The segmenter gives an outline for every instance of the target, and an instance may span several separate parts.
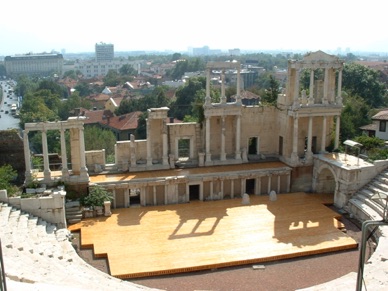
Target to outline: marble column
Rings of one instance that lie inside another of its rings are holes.
[[[220,189],[221,195],[220,199],[224,199],[224,180],[221,179],[220,182]]]
[[[117,206],[116,203],[117,199],[116,194],[117,196],[116,191],[116,190],[114,187],[112,191],[113,201],[113,207],[115,210]]]
[[[210,181],[210,188],[209,186],[210,190],[210,200],[213,200],[213,181]]]
[[[49,166],[49,157],[47,141],[47,134],[46,130],[42,130],[42,151],[43,155],[44,171],[44,182],[47,183],[51,181],[51,172]]]
[[[146,119],[147,137],[147,166],[152,166],[152,151],[151,153],[152,147],[151,135],[150,128],[150,120],[148,119]]]
[[[162,163],[164,165],[169,165],[168,158],[168,141],[167,130],[167,126],[165,122],[163,120],[163,130],[162,137],[163,147],[162,152],[163,150]]]
[[[287,178],[287,190],[286,188],[287,193],[289,193],[291,189],[290,190],[291,182],[291,177],[290,173],[288,173]]]
[[[241,197],[244,193],[245,195],[246,189],[246,180],[245,178],[241,178],[241,183],[240,185]]]
[[[291,159],[293,163],[297,163],[299,161],[298,152],[298,117],[294,117],[293,132],[293,150],[291,155]]]
[[[326,153],[326,127],[327,121],[326,123],[327,119],[326,116],[323,116],[322,130],[321,145],[321,153]]]
[[[226,131],[225,126],[225,116],[222,116],[221,119],[221,148],[220,159],[221,161],[225,161],[226,160],[225,145],[225,135]]]
[[[272,177],[270,174],[268,177],[268,181],[267,194],[269,194],[271,190],[272,178]]]
[[[124,191],[124,207],[127,208],[130,206],[130,190],[129,188],[125,188]]]
[[[222,104],[226,104],[225,86],[225,72],[226,71],[222,70],[221,75],[221,102]]]
[[[237,70],[237,78],[236,95],[236,102],[239,106],[240,105],[242,104],[241,95],[241,81],[240,66]]]
[[[339,141],[340,129],[340,118],[339,114],[336,118],[336,122],[335,139],[335,143],[334,148],[337,149],[338,149],[339,145]]]
[[[80,171],[81,175],[87,175],[86,159],[85,152],[85,146],[84,133],[84,129],[83,127],[79,129],[80,148],[80,164],[81,168]]]
[[[231,197],[233,200],[234,196],[234,181],[235,180],[231,179]]]
[[[327,105],[328,103],[329,85],[330,85],[329,70],[328,68],[325,68],[324,79],[323,93],[322,104]]]
[[[342,69],[340,69],[338,73],[338,77],[337,90],[337,105],[342,105]]]
[[[256,177],[255,180],[255,195],[260,195],[261,189],[261,179],[260,177]]]
[[[277,177],[277,193],[280,193],[281,186],[280,188],[281,185],[280,182],[281,182],[281,178],[280,173]]]
[[[205,101],[205,105],[209,106],[211,105],[210,88],[211,74],[211,70],[209,67],[206,72],[206,92]]]
[[[25,160],[25,177],[27,181],[30,177],[31,179],[31,158],[30,151],[28,134],[29,132],[28,130],[24,130],[23,133],[24,152]]]
[[[240,149],[241,145],[240,146],[241,132],[241,117],[242,116],[238,115],[236,117],[236,134],[235,132],[236,140],[235,158],[237,160],[241,160],[241,153]]]
[[[210,117],[206,117],[206,150],[206,163],[211,162],[210,142]]]
[[[69,176],[69,172],[67,162],[67,155],[66,146],[65,135],[65,131],[66,130],[62,129],[60,131],[61,153],[62,169],[62,177],[64,178],[68,178]]]
[[[308,129],[308,133],[307,148],[306,157],[307,161],[310,161],[312,158],[313,153],[312,152],[312,130],[313,118],[311,115],[309,118]]]
[[[295,72],[295,82],[294,93],[293,91],[294,96],[293,100],[294,100],[293,104],[298,107],[299,105],[299,92],[300,82],[299,77],[300,79],[299,73],[299,69],[296,69]]]
[[[314,93],[313,95],[314,87],[314,69],[311,69],[310,74],[310,78],[309,93],[309,98],[310,100],[314,100]]]
[[[156,186],[154,185],[152,186],[153,192],[153,205],[157,205],[156,189]]]

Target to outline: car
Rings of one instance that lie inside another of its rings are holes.
[[[10,112],[6,111],[5,110],[5,114],[8,114]]]
[[[7,104],[7,102],[4,102],[4,104]]]
[[[5,110],[1,109],[0,112],[3,112]]]

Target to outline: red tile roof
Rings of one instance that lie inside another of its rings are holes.
[[[127,130],[136,129],[138,126],[138,120],[139,116],[143,113],[140,111],[135,111],[137,112],[132,112],[124,115],[111,117],[110,118],[106,118],[100,122],[100,124],[119,130]]]
[[[386,110],[383,110],[379,112],[372,117],[372,120],[388,120],[388,109],[384,109]]]

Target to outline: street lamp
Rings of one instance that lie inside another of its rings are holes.
[[[360,149],[363,145],[357,142],[351,140],[347,140],[343,143],[347,146],[354,147],[358,149],[357,160],[357,166],[359,166],[359,159]],[[347,148],[346,146],[345,155],[345,162],[346,160]]]

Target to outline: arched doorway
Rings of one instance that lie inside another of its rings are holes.
[[[333,172],[328,168],[323,168],[318,174],[316,182],[315,192],[320,193],[330,193],[335,194],[336,186],[336,180]]]

